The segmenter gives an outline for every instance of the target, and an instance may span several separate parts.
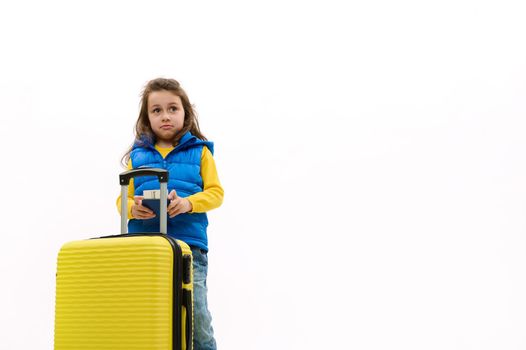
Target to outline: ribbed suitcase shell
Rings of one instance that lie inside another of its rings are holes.
[[[183,269],[174,266],[174,251],[172,244],[165,235],[125,235],[113,237],[70,242],[63,246],[58,254],[56,286],[55,339],[55,350],[166,350],[178,349],[187,350],[192,348],[191,343],[187,346],[185,336],[188,325],[193,331],[193,317],[189,318],[191,324],[187,325],[186,306],[173,304],[182,302],[182,289],[192,293],[192,276],[190,259],[190,283],[185,284],[178,275]],[[190,248],[183,241],[176,241],[183,255],[192,257]],[[179,279],[179,286],[174,287],[174,279]],[[181,288],[178,293],[173,288]],[[174,329],[178,324],[182,328]]]

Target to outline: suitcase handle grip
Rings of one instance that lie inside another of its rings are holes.
[[[127,201],[126,199],[130,180],[135,177],[146,176],[157,176],[160,183],[160,232],[167,235],[167,206],[168,174],[168,170],[157,168],[137,168],[121,173],[119,176],[121,187],[121,234],[126,234],[127,230]]]
[[[168,171],[164,169],[156,168],[137,168],[139,169],[134,169],[124,172],[119,175],[120,185],[129,185],[130,180],[135,177],[146,176],[157,176],[160,183],[168,183]]]

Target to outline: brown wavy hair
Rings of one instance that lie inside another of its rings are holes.
[[[181,86],[179,82],[173,79],[157,78],[148,82],[145,86],[142,92],[140,106],[140,112],[135,127],[135,138],[134,143],[141,143],[145,140],[155,143],[156,137],[151,127],[148,115],[148,98],[151,93],[164,90],[169,91],[180,97],[185,114],[183,128],[175,134],[171,144],[175,146],[183,135],[189,131],[198,138],[207,141],[206,137],[201,133],[197,117],[197,114],[186,93]],[[133,144],[127,151],[122,158],[122,163],[126,168],[133,146]]]

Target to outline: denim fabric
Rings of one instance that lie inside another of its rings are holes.
[[[208,258],[206,252],[196,247],[192,247],[193,261],[193,272],[194,282],[193,286],[194,294],[194,350],[217,350],[216,343],[213,334],[213,329],[211,324],[212,318],[207,306],[207,289],[206,282],[208,267]]]

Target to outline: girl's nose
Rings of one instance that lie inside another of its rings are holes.
[[[169,113],[165,112],[162,114],[162,120],[169,120],[170,118]]]

